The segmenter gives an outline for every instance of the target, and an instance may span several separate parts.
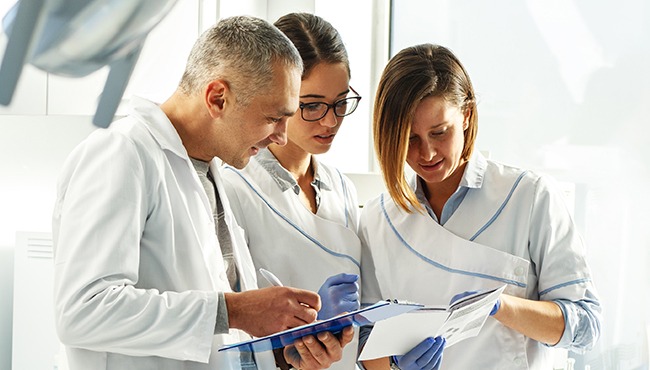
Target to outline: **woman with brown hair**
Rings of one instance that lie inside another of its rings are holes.
[[[395,297],[425,304],[448,304],[458,293],[495,288],[505,284],[506,288],[478,337],[463,341],[445,350],[443,368],[460,369],[547,369],[552,367],[551,348],[564,348],[582,352],[592,347],[600,333],[600,305],[585,256],[585,247],[564,201],[562,192],[545,176],[488,160],[474,149],[478,123],[476,96],[469,76],[457,57],[448,49],[438,45],[424,44],[404,49],[392,58],[385,68],[379,84],[374,108],[373,129],[376,152],[388,192],[366,205],[362,213],[361,226],[364,249],[362,253],[362,291],[369,300]],[[416,174],[410,178],[406,175],[405,164]]]

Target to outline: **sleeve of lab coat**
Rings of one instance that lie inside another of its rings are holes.
[[[562,310],[565,318],[565,329],[560,342],[555,347],[567,348],[577,352],[583,352],[591,348],[600,336],[601,316],[601,307],[586,259],[586,250],[582,239],[577,230],[564,200],[564,195],[551,179],[540,177],[537,182],[531,217],[530,250],[538,278],[539,300],[556,301]]]
[[[151,206],[152,180],[147,178],[147,160],[129,138],[119,132],[102,130],[94,133],[72,153],[62,172],[53,218],[53,230],[55,245],[54,301],[56,326],[61,341],[69,346],[104,352],[112,352],[135,356],[157,356],[181,360],[207,362],[210,355],[217,308],[217,292],[206,291],[161,292],[155,289],[141,289],[134,287],[138,281],[140,242]]]

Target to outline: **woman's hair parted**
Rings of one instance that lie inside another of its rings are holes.
[[[469,76],[458,58],[448,49],[442,46],[430,44],[422,44],[403,49],[390,60],[383,71],[376,94],[373,116],[373,131],[374,145],[387,190],[392,198],[400,208],[410,213],[414,210],[423,211],[413,191],[408,184],[404,172],[409,142],[410,131],[416,108],[423,99],[429,97],[441,97],[470,115],[468,128],[464,131],[464,146],[461,157],[467,161],[472,153],[477,132],[478,118],[475,93]]]
[[[298,50],[303,62],[304,67],[302,77],[304,79],[308,76],[314,66],[320,63],[342,63],[345,65],[349,76],[350,72],[349,61],[347,52],[339,33],[329,22],[318,16],[308,13],[290,13],[279,18],[274,24],[279,29],[291,40]]]
[[[187,95],[198,94],[211,81],[218,79],[223,79],[227,81],[230,87],[236,94],[236,98],[239,103],[245,105],[249,102],[250,98],[260,92],[270,88],[275,63],[279,63],[291,68],[296,68],[301,71],[303,67],[300,56],[292,42],[281,32],[267,21],[258,18],[246,16],[236,16],[221,20],[214,26],[204,32],[195,43],[188,58],[187,65],[179,85],[180,90]]]

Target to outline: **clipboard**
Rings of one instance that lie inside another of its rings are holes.
[[[284,347],[292,344],[297,339],[307,335],[313,335],[324,331],[328,331],[338,335],[346,326],[360,326],[369,324],[421,308],[424,305],[407,303],[400,303],[385,301],[381,301],[367,307],[351,312],[342,314],[326,320],[318,321],[266,336],[223,346],[217,351],[262,352]]]

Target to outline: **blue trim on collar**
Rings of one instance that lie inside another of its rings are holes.
[[[523,171],[516,180],[513,185],[509,193],[504,201],[499,208],[488,222],[475,233],[469,240],[473,241],[496,220],[506,205],[509,201],[512,195],[522,179],[529,171]]]
[[[232,171],[242,178],[242,179],[249,187],[271,210],[295,229],[313,243],[326,252],[334,256],[347,259],[353,263],[360,268],[360,262],[355,260],[354,258],[348,255],[336,252],[331,250],[325,246],[294,223],[287,217],[281,213],[268,202],[252,185],[240,172],[229,166],[226,166],[225,169]]]
[[[445,271],[452,273],[456,273],[464,275],[482,278],[497,281],[516,286],[525,288],[527,284],[518,282],[518,281],[507,279],[485,274],[475,273],[457,269],[453,269],[436,262],[421,254],[411,246],[406,241],[397,230],[393,224],[386,210],[384,200],[384,194],[381,194],[380,201],[383,214],[395,234],[402,244],[414,254],[425,262]]]

